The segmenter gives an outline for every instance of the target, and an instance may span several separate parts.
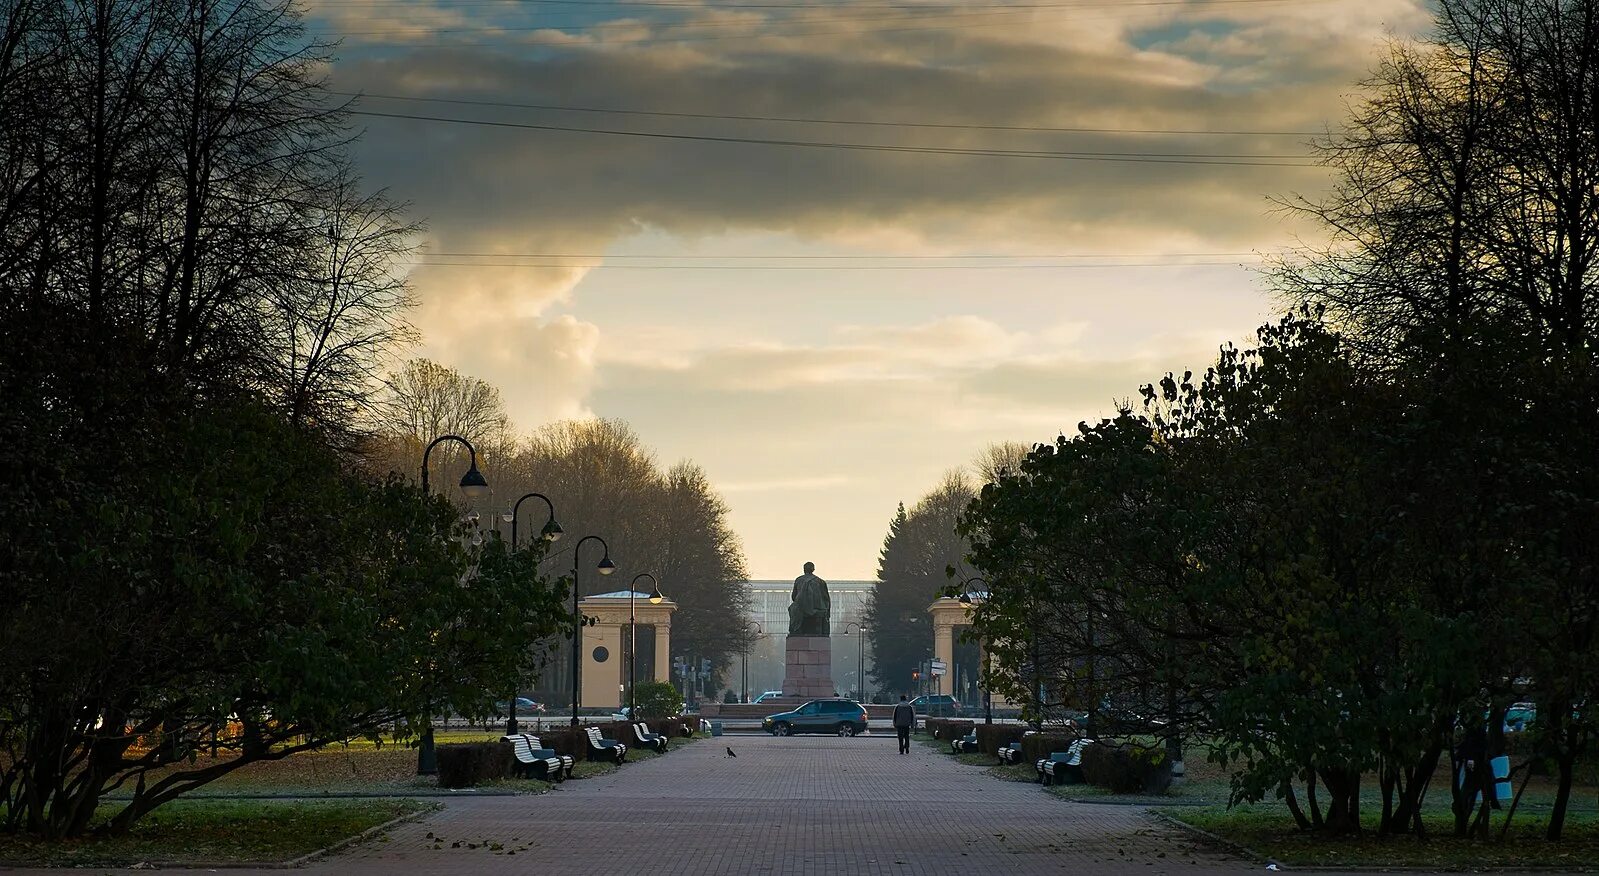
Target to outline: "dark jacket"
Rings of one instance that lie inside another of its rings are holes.
[[[892,722],[894,727],[898,728],[903,727],[915,727],[915,715],[913,707],[907,702],[901,702],[895,706]]]

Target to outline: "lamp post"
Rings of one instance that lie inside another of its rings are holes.
[[[983,683],[983,699],[985,719],[985,724],[993,724],[991,694],[987,680],[986,667],[980,667],[980,679]],[[973,576],[964,580],[961,585],[963,591],[958,600],[964,605],[970,606],[974,604],[974,594],[970,587],[973,582],[982,582],[985,588],[988,586],[987,581],[980,576]],[[986,598],[987,590],[975,595],[978,600]],[[986,647],[984,651],[986,663]]]
[[[447,434],[436,438],[429,443],[423,454],[420,472],[422,490],[425,498],[430,495],[429,458],[434,448],[443,442],[452,441],[462,444],[469,452],[469,468],[460,481],[460,489],[470,499],[475,499],[488,492],[489,487],[477,464],[475,449],[467,439],[453,434]],[[436,775],[437,765],[431,719],[429,714],[422,733],[418,754],[417,775]]]
[[[630,645],[628,663],[628,692],[629,720],[636,720],[635,675],[636,649],[637,644],[636,633],[636,613],[635,608],[636,584],[640,579],[649,578],[652,588],[647,598],[651,604],[659,604],[664,598],[655,577],[649,573],[639,573],[629,585],[630,623]],[[657,660],[662,655],[656,655]]]
[[[864,691],[863,653],[864,645],[864,628],[859,622],[845,622],[843,634],[849,636],[849,627],[854,627],[856,631],[857,645],[857,694],[862,700],[866,699]]]
[[[747,668],[748,644],[741,650],[741,703],[748,704],[748,687]],[[749,626],[754,625],[757,639],[764,635],[762,625],[756,621],[748,621],[745,625],[746,631]]]
[[[575,728],[579,725],[578,712],[580,701],[580,687],[579,682],[581,638],[584,621],[579,612],[579,590],[578,586],[579,556],[583,544],[591,540],[599,542],[605,553],[596,569],[602,575],[610,575],[615,571],[616,567],[609,557],[608,545],[600,536],[588,535],[582,538],[574,545],[573,554],[572,585],[572,600],[574,620],[574,628],[572,646],[572,703],[571,726]]]
[[[545,503],[550,513],[547,522],[541,531],[541,537],[545,540],[551,542],[559,540],[564,532],[555,519],[555,513],[552,501],[545,495],[535,492],[530,492],[525,494],[514,503],[506,516],[511,526],[511,546],[513,553],[518,547],[518,533],[519,511],[521,504],[529,498],[537,498]],[[517,686],[514,680],[508,707],[507,735],[518,733],[519,727],[517,717]]]

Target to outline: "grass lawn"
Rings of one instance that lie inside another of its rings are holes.
[[[436,776],[416,776],[417,750],[398,743],[378,745],[365,739],[302,753],[279,760],[251,763],[188,794],[187,799],[229,797],[244,795],[286,795],[312,797],[334,794],[404,795],[440,791]],[[510,778],[481,785],[482,790],[540,793],[550,790],[550,783]],[[454,730],[435,734],[436,744],[491,741],[499,738],[499,733]],[[588,765],[579,759],[573,778],[586,778],[614,771],[615,767],[597,763]],[[628,752],[629,763],[662,756],[634,745]],[[672,738],[669,752],[706,734],[697,734],[692,738]],[[201,756],[194,765],[184,764],[184,769],[207,765],[208,759]],[[161,774],[153,773],[150,778],[152,782]]]
[[[125,836],[49,842],[0,835],[0,866],[127,866],[145,862],[237,863],[285,861],[325,848],[399,816],[431,809],[433,805],[406,799],[365,799],[332,801],[222,800],[180,800],[159,808],[145,817]],[[118,810],[117,804],[102,805],[99,815],[107,818]]]
[[[1443,869],[1563,867],[1588,871],[1599,869],[1599,816],[1589,811],[1568,814],[1561,843],[1548,843],[1543,838],[1548,813],[1519,811],[1504,842],[1459,841],[1451,835],[1452,822],[1446,811],[1430,811],[1423,819],[1431,835],[1423,840],[1410,837],[1379,838],[1374,834],[1377,814],[1368,806],[1363,814],[1369,833],[1361,837],[1336,839],[1309,835],[1297,831],[1290,815],[1281,805],[1259,805],[1226,809],[1220,806],[1174,807],[1160,811],[1167,815],[1286,865],[1359,866],[1413,866]],[[1499,826],[1496,821],[1492,833],[1497,840]]]

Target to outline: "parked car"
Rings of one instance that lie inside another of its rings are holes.
[[[961,714],[962,708],[961,704],[949,695],[921,695],[909,701],[915,712],[919,714],[941,717]]]
[[[752,702],[758,704],[784,696],[781,690],[770,690],[762,693],[755,698]]]
[[[519,715],[539,713],[545,711],[543,704],[529,698],[517,696],[515,701],[516,705],[516,710]],[[498,715],[508,715],[510,706],[509,701],[502,700],[495,703],[495,710]]]
[[[1504,719],[1504,732],[1509,733],[1524,732],[1536,719],[1537,711],[1534,702],[1515,702],[1507,708]]]
[[[840,698],[825,698],[811,701],[791,711],[770,715],[763,719],[762,728],[775,736],[785,736],[802,733],[827,733],[849,737],[867,732],[867,713],[863,706],[856,701]]]

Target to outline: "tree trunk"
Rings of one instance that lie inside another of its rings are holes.
[[[1557,841],[1561,839],[1563,824],[1569,803],[1572,785],[1575,759],[1574,749],[1566,744],[1556,758],[1558,769],[1557,789],[1545,838],[1550,841]]]
[[[1307,793],[1307,800],[1309,805],[1312,828],[1320,831],[1324,826],[1324,819],[1317,793],[1318,776],[1315,769],[1311,768],[1306,771]]]
[[[1359,807],[1359,792],[1360,778],[1358,772],[1347,769],[1323,769],[1321,773],[1322,782],[1326,787],[1331,797],[1330,805],[1326,814],[1324,825],[1324,832],[1337,836],[1359,834],[1361,830]]]
[[[1301,809],[1291,780],[1285,780],[1280,787],[1282,797],[1297,825],[1300,830],[1307,831],[1312,827],[1310,820],[1306,817]]]

